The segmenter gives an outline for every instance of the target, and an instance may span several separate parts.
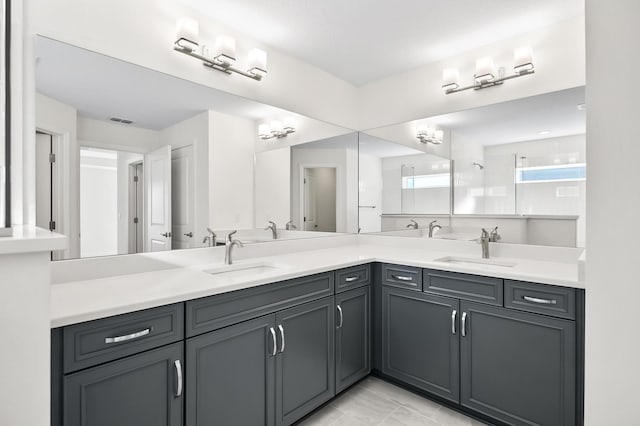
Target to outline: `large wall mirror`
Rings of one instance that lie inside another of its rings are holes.
[[[470,240],[478,238],[480,228],[498,228],[502,242],[565,246],[584,246],[585,234],[586,132],[584,87],[574,88],[366,131],[360,139],[360,204],[369,204],[375,208],[360,208],[360,221],[363,232],[380,232],[385,235],[426,236],[430,232],[433,237]],[[410,153],[417,150],[425,153]]]
[[[0,128],[0,237],[11,235],[10,194],[10,122],[11,118],[10,109],[10,62],[9,58],[10,44],[10,12],[10,0],[4,0],[0,6],[0,107],[1,111]]]
[[[47,38],[38,36],[36,51],[36,182],[37,226],[53,229],[69,236],[70,250],[53,254],[53,260],[223,245],[226,234],[237,229],[236,237],[246,243],[330,235],[357,231],[357,199],[358,135],[353,131],[239,97]],[[260,124],[285,121],[296,130],[285,137],[259,137]]]

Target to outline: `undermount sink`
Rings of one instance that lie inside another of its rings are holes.
[[[271,273],[276,271],[282,267],[271,263],[241,263],[239,264],[226,265],[208,269],[204,269],[203,272],[216,276],[231,278],[237,278],[253,276]]]
[[[454,264],[458,264],[472,266],[485,266],[508,267],[513,267],[518,264],[515,262],[492,259],[473,258],[450,256],[439,258],[434,261]]]

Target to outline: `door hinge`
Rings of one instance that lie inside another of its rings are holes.
[[[306,178],[304,178],[303,181],[304,184],[308,183],[307,182]]]
[[[304,216],[304,222],[308,221],[307,220],[306,216],[305,218]]]
[[[49,223],[49,227],[50,231],[54,231],[56,228],[56,222],[54,221],[50,221]]]
[[[137,183],[139,181],[139,177],[138,176],[134,176],[133,179],[133,181]]]
[[[49,156],[49,162],[51,163],[55,163],[56,159],[56,157],[55,153],[50,153]]]
[[[139,221],[138,217],[134,217],[133,219],[133,223],[136,224],[140,223],[139,222]]]

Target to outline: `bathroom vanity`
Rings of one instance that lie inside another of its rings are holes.
[[[577,279],[576,263],[561,259],[569,249],[556,249],[559,259],[498,258],[484,264],[464,251],[478,246],[459,242],[433,242],[426,250],[371,243],[381,237],[344,237],[349,240],[318,250],[291,250],[291,242],[276,255],[242,260],[226,268],[200,263],[205,256],[221,252],[215,248],[191,251],[191,265],[183,258],[179,267],[54,284],[52,334],[52,425],[117,425],[292,424],[371,373],[486,421],[519,425],[540,424],[569,425],[582,424],[584,291]],[[443,247],[461,247],[457,257],[441,257]],[[125,262],[107,258],[95,262]],[[87,297],[85,307],[77,302]]]

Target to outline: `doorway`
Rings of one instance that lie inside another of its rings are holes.
[[[142,160],[134,163],[129,164],[129,219],[128,221],[129,225],[128,229],[129,235],[129,254],[140,253],[144,251],[144,165]]]
[[[58,176],[59,176],[57,163],[58,139],[52,134],[37,130],[36,133],[36,226],[45,229],[56,231],[61,228],[59,217]],[[56,260],[62,258],[61,253],[51,252],[51,260]]]
[[[303,173],[304,231],[331,232],[336,232],[336,194],[337,192],[336,167],[305,167]]]

